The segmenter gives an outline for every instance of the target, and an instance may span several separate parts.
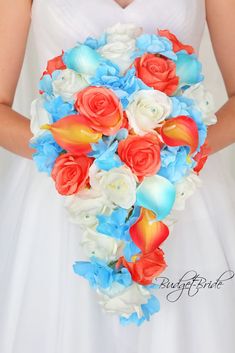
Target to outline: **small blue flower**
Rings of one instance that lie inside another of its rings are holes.
[[[98,143],[90,145],[92,146],[92,152],[90,152],[88,156],[96,158],[95,163],[99,169],[103,170],[108,171],[114,168],[120,167],[123,163],[120,159],[116,152],[118,145],[118,141],[116,141],[112,144],[110,146],[105,143],[101,138]]]
[[[176,72],[177,76],[179,76],[180,80],[180,84],[183,86],[192,85],[201,82],[204,78],[201,71],[202,71],[202,66],[197,57],[195,54],[189,54],[185,51],[181,51],[177,53],[176,68]]]
[[[110,216],[100,215],[97,216],[99,223],[96,229],[98,232],[109,236],[117,239],[129,241],[130,240],[129,229],[129,223],[127,222],[128,212],[126,209],[120,208],[115,209]]]
[[[98,143],[91,144],[92,150],[88,155],[91,157],[95,158],[95,162],[98,168],[103,170],[108,171],[114,168],[120,167],[123,164],[119,157],[116,153],[119,141],[120,141],[126,138],[128,134],[128,132],[126,129],[122,128],[116,134],[109,136],[103,136],[102,140],[101,138]]]
[[[165,146],[161,151],[161,160],[162,162],[160,170],[159,169],[158,175],[160,175],[166,178],[173,183],[177,182],[178,181],[183,177],[189,174],[190,170],[195,166],[196,162],[192,160],[190,162],[189,160],[187,156],[188,156],[189,152],[189,147],[182,146],[178,147],[171,147]]]
[[[141,307],[143,314],[143,316],[139,318],[136,312],[132,313],[129,318],[128,318],[121,316],[120,317],[120,322],[123,326],[127,326],[128,324],[133,323],[139,326],[145,321],[149,321],[151,316],[160,310],[160,303],[158,299],[153,295],[152,295],[146,304],[142,304]]]
[[[50,113],[53,119],[53,122],[55,122],[62,118],[66,116],[77,114],[77,113],[74,109],[74,105],[68,102],[64,102],[62,98],[59,96],[54,98],[45,100],[44,107],[47,111],[49,113]]]
[[[104,288],[109,288],[113,280],[112,275],[114,270],[110,267],[103,261],[92,256],[91,261],[92,262],[80,261],[76,262],[73,266],[74,272],[88,280],[91,287],[95,288],[99,287]]]
[[[137,245],[131,240],[127,242],[126,243],[123,253],[126,260],[130,262],[131,260],[132,262],[132,256],[133,256],[141,252],[141,251]]]
[[[103,59],[95,72],[94,77],[93,75],[90,79],[91,84],[95,85],[96,82],[98,86],[99,85],[103,85],[103,81],[105,82],[110,80],[111,81],[116,77],[118,77],[120,73],[120,69],[119,68],[116,64],[111,61],[107,59]]]
[[[128,214],[128,210],[122,208],[118,208],[113,211],[111,215],[107,216],[103,215],[98,215],[97,218],[99,222],[98,226],[96,227],[97,231],[101,233],[117,239],[123,240],[128,242],[132,241],[131,240],[129,232],[130,227],[135,223],[139,216],[140,211],[140,207],[135,207],[131,215]]]
[[[48,74],[43,75],[43,76],[39,82],[39,90],[44,92],[45,94],[49,96],[53,96],[53,89],[52,84],[53,80],[57,79],[61,71],[62,70],[57,70],[52,73],[52,76]]]
[[[177,58],[176,54],[173,51],[173,47],[171,41],[164,37],[154,34],[144,34],[140,36],[139,36],[136,41],[136,46],[139,50],[134,53],[134,58],[142,56],[145,53],[161,54],[173,60],[176,60]]]
[[[96,50],[105,45],[106,45],[107,42],[106,33],[105,33],[101,35],[98,39],[90,37],[89,37],[85,40],[84,45],[86,45],[90,47],[92,49]]]
[[[119,142],[122,140],[127,138],[128,134],[128,130],[124,128],[123,128],[119,130],[116,134],[108,136],[104,136],[103,139],[105,143],[109,146],[116,140]]]
[[[88,280],[91,287],[96,288],[101,288],[106,289],[110,288],[113,282],[116,282],[120,284],[125,287],[131,286],[132,282],[131,275],[127,269],[118,270],[114,269],[105,262],[95,257],[91,257],[90,262],[86,261],[79,261],[74,263],[73,268],[75,273],[83,277]]]
[[[41,135],[35,139],[30,143],[30,146],[38,151],[33,154],[33,159],[35,162],[39,171],[48,173],[48,175],[50,175],[56,159],[63,150],[62,149],[55,141],[53,137],[50,133],[46,132],[45,133]]]
[[[114,67],[108,63],[100,65],[96,72],[96,74],[91,80],[91,84],[97,86],[104,86],[113,90],[120,100],[124,110],[128,106],[129,102],[130,96],[136,92],[142,89],[153,89],[146,85],[145,85],[143,81],[136,77],[135,72],[135,68],[132,68],[127,71],[124,76],[120,76],[119,70]]]
[[[131,285],[133,281],[132,280],[130,272],[124,267],[119,270],[114,270],[113,275],[114,282],[116,282],[120,284],[125,287],[127,287]]]

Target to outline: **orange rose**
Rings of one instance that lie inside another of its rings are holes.
[[[141,57],[136,59],[134,64],[136,69],[136,75],[147,85],[165,93],[168,95],[170,95],[174,93],[178,86],[179,80],[178,76],[176,76],[176,66],[174,62],[170,59],[152,54],[145,54]]]
[[[77,98],[75,104],[75,108],[82,114],[86,117],[89,122],[89,126],[95,130],[109,136],[115,134],[119,130],[122,125],[123,121],[123,114],[120,102],[118,98],[110,89],[102,87],[97,87],[91,86],[84,89],[78,93]]]
[[[128,130],[130,129],[129,122],[126,112],[124,110],[123,115],[123,119],[122,123],[121,128],[124,128]]]
[[[193,54],[195,52],[193,47],[189,45],[186,45],[180,42],[175,35],[170,32],[171,31],[165,30],[158,30],[158,34],[161,36],[168,38],[172,43],[173,47],[173,51],[176,52],[183,50],[187,50],[185,51],[189,54]]]
[[[124,257],[120,257],[116,265],[116,268],[123,266],[127,268],[130,273],[133,280],[138,283],[143,285],[147,285],[152,284],[153,280],[163,272],[167,265],[164,259],[164,253],[159,247],[152,252],[145,254],[136,255],[133,262],[128,262]]]
[[[131,169],[134,174],[138,177],[139,181],[142,181],[143,177],[155,175],[160,168],[161,163],[160,152],[160,142],[157,136],[150,133],[142,136],[134,135],[130,135],[124,140],[119,143],[118,150],[118,154],[121,160]]]
[[[56,188],[59,193],[63,195],[70,195],[78,193],[78,191],[84,188],[88,183],[88,175],[89,169],[94,159],[88,157],[84,155],[77,155],[70,153],[66,153],[61,155],[57,158],[51,174],[52,178],[54,179]]]

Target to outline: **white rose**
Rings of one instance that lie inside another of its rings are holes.
[[[107,262],[111,262],[117,260],[121,255],[124,246],[124,242],[103,234],[102,234],[91,228],[87,228],[84,234],[83,238],[81,242],[81,246],[83,247],[84,251],[88,257],[94,256],[103,260]]]
[[[172,104],[170,98],[164,93],[157,90],[140,90],[132,96],[132,100],[129,104],[126,110],[127,115],[130,125],[134,130],[136,134],[143,135],[149,132],[154,132],[153,130],[167,117],[168,117],[170,113],[172,108]]]
[[[83,227],[91,227],[97,225],[98,223],[96,216],[99,214],[109,214],[112,210],[112,205],[107,199],[105,195],[100,193],[98,190],[88,189],[84,189],[86,190],[81,190],[78,194],[65,197],[65,206],[68,212],[70,217],[70,221],[74,223],[78,224]]]
[[[136,199],[136,178],[129,168],[125,166],[122,166],[118,168],[114,168],[109,171],[95,171],[92,167],[90,170],[90,182],[92,187],[102,191],[103,194],[106,195],[107,199],[116,205],[123,208],[128,209],[135,203]]]
[[[196,174],[192,172],[189,176],[186,177],[182,180],[176,183],[175,182],[176,192],[176,197],[175,202],[173,206],[173,210],[177,210],[177,211],[186,209],[185,208],[185,204],[187,199],[195,192],[197,188],[201,186],[201,180]]]
[[[99,296],[99,302],[104,309],[108,312],[120,315],[128,318],[132,313],[136,312],[139,318],[142,317],[143,313],[141,307],[142,304],[146,304],[151,296],[150,292],[142,286],[134,282],[131,286],[125,288],[117,283],[113,283],[112,288],[107,290],[98,289],[97,292]]]
[[[180,216],[178,212],[184,210],[186,205],[186,201],[189,197],[195,193],[196,189],[202,185],[201,179],[193,172],[191,172],[188,176],[183,179],[175,184],[176,190],[176,198],[171,213],[164,219],[164,223],[169,227],[171,233],[173,231],[173,227],[177,222]]]
[[[203,84],[199,83],[200,84],[194,85],[192,86],[185,91],[183,95],[186,97],[194,100],[202,113],[202,118],[205,124],[207,125],[211,125],[216,123],[217,122],[217,118],[215,114],[215,109],[214,100],[212,94],[205,88]]]
[[[107,29],[106,33],[107,35],[107,43],[120,41],[124,42],[128,41],[131,39],[135,39],[143,33],[143,29],[140,27],[136,26],[133,24],[125,24],[117,23],[117,24]]]
[[[129,39],[124,41],[121,40],[113,42],[108,43],[102,47],[98,50],[101,55],[102,56],[110,60],[116,64],[120,69],[122,75],[130,66],[132,62],[131,56],[135,50],[135,40],[133,39]]]
[[[34,100],[31,105],[31,111],[30,115],[31,115],[30,127],[31,131],[34,135],[36,137],[40,135],[46,131],[39,128],[41,126],[44,124],[48,124],[51,122],[50,115],[45,109],[44,106],[44,101],[41,97]]]
[[[58,77],[52,82],[53,90],[53,91],[56,96],[61,96],[64,101],[69,102],[73,100],[74,98],[74,94],[88,86],[88,83],[86,79],[80,74],[70,69],[64,69],[66,70],[62,70]]]

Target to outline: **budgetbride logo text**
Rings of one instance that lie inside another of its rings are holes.
[[[166,299],[170,302],[175,302],[179,300],[184,295],[191,297],[193,297],[203,290],[221,290],[227,283],[234,279],[235,273],[234,271],[230,270],[225,271],[217,276],[217,278],[213,279],[209,279],[205,277],[198,273],[194,270],[189,270],[182,275],[177,281],[172,281],[170,278],[161,276],[157,278],[155,282],[159,287],[159,289],[168,289],[169,291],[166,296]]]

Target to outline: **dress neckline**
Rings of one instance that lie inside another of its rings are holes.
[[[128,3],[124,6],[121,5],[118,0],[112,0],[117,7],[123,11],[124,11],[128,9],[134,5],[134,3],[138,0],[132,0],[132,1]]]

